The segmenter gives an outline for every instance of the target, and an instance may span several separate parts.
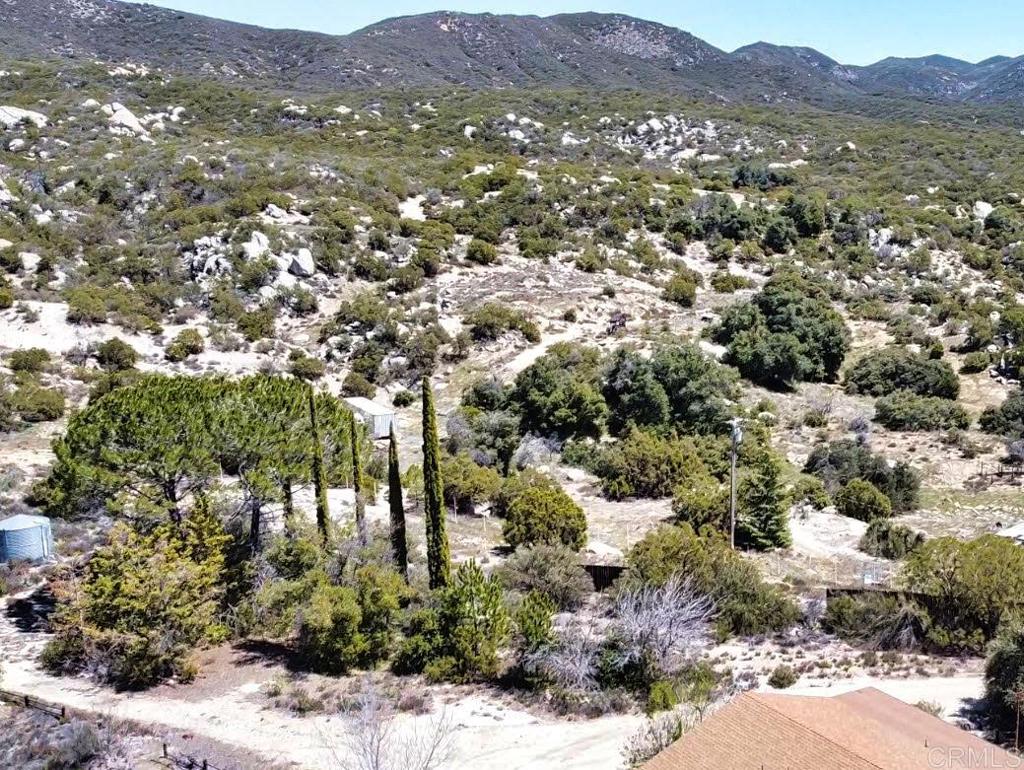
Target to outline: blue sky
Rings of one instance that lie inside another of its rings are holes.
[[[775,0],[567,0],[392,0],[383,4],[359,0],[149,0],[157,5],[269,27],[301,28],[335,34],[350,32],[384,18],[443,9],[448,10],[545,15],[586,10],[626,13],[684,29],[727,51],[760,39],[779,44],[812,46],[846,64],[867,64],[889,55],[918,56],[939,53],[974,61],[998,54],[1016,56],[1024,53],[1024,3],[1019,0]]]

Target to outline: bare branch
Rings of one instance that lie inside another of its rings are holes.
[[[710,598],[696,589],[691,580],[677,575],[672,578],[663,586],[646,586],[622,593],[616,605],[613,632],[619,640],[618,663],[623,666],[639,663],[651,664],[662,673],[673,673],[696,647],[703,645],[709,637],[710,623],[715,614],[715,606]]]

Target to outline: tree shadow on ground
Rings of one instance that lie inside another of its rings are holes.
[[[8,619],[18,631],[26,633],[46,633],[50,631],[50,624],[49,620],[56,607],[56,600],[49,588],[45,587],[37,590],[28,596],[11,601],[5,611]]]
[[[232,649],[236,654],[235,659],[238,664],[245,665],[260,665],[268,668],[278,666],[283,666],[291,672],[301,672],[303,668],[296,651],[285,643],[262,639],[246,639],[232,645]]]

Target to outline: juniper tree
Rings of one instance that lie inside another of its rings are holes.
[[[789,547],[792,543],[788,525],[786,496],[781,483],[781,462],[766,444],[753,458],[753,473],[742,482],[740,510],[737,522],[737,542],[744,547],[759,550]]]
[[[389,437],[388,475],[389,491],[390,523],[390,532],[392,552],[395,563],[403,578],[408,582],[408,552],[405,515],[401,477],[398,456],[397,438],[392,424]]]
[[[448,584],[450,572],[450,556],[446,530],[442,480],[440,466],[440,449],[433,393],[428,378],[424,377],[422,383],[422,409],[424,498],[429,584],[431,589],[442,588]]]

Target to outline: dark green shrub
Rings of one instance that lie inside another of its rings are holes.
[[[867,522],[891,517],[893,512],[890,500],[871,483],[860,479],[853,479],[840,490],[835,496],[834,502],[838,513],[845,516]]]
[[[663,290],[662,296],[665,300],[687,308],[692,307],[696,299],[697,281],[689,274],[678,273],[668,280]]]
[[[319,359],[304,354],[300,354],[291,358],[289,366],[289,370],[291,374],[299,379],[307,381],[314,381],[324,376],[326,369],[324,362]]]
[[[786,689],[796,684],[800,677],[793,668],[787,665],[779,665],[773,669],[767,680],[767,684],[774,689]]]
[[[109,371],[123,371],[134,368],[139,358],[137,351],[129,344],[120,339],[115,337],[100,344],[96,347],[95,356],[100,366]]]
[[[506,541],[514,548],[524,545],[561,545],[577,551],[586,543],[587,521],[582,509],[567,493],[555,486],[526,488],[509,500],[503,530]]]
[[[1006,438],[1015,439],[1024,437],[1024,391],[1017,389],[1009,394],[1002,404],[998,407],[989,407],[985,409],[979,419],[979,426],[984,432],[1000,435]]]
[[[7,364],[12,371],[19,372],[36,373],[41,372],[46,368],[50,361],[50,356],[49,352],[41,348],[28,348],[30,349],[17,350],[13,351],[8,357]]]
[[[202,335],[197,329],[190,328],[180,331],[166,349],[165,356],[169,361],[180,362],[191,356],[201,354],[205,349],[205,341]]]
[[[376,392],[376,386],[368,380],[362,375],[354,371],[347,375],[342,385],[341,390],[342,395],[353,397],[363,397],[372,399]]]
[[[496,339],[508,331],[520,331],[528,341],[535,343],[540,341],[540,333],[538,327],[521,311],[516,310],[498,302],[488,302],[475,309],[464,319],[474,340],[488,341]]]
[[[981,372],[987,370],[992,364],[992,356],[988,352],[976,351],[965,355],[960,366],[960,374],[971,374]]]
[[[392,401],[393,405],[398,408],[402,408],[407,407],[415,403],[416,397],[412,391],[408,390],[400,390],[394,394]]]
[[[849,334],[841,317],[831,306],[831,302],[822,289],[791,273],[772,278],[751,301],[727,308],[712,335],[715,341],[728,346],[728,358],[746,378],[770,387],[787,389],[802,381],[834,381],[849,347]]]
[[[579,606],[587,595],[593,590],[592,580],[580,564],[579,556],[571,550],[561,546],[538,545],[530,547],[520,547],[499,567],[496,574],[506,588],[524,594],[537,591],[549,597],[561,611],[571,610]]]
[[[861,359],[847,372],[845,386],[847,392],[878,397],[888,395],[901,390],[924,396],[930,396],[948,399],[956,399],[959,393],[959,378],[948,363],[910,352],[904,348],[887,348],[870,354]]]
[[[900,560],[904,558],[924,542],[924,535],[907,527],[882,518],[876,518],[869,525],[867,530],[859,542],[859,549],[872,556],[894,560]]]
[[[634,429],[626,438],[603,448],[597,463],[596,473],[601,479],[603,493],[611,499],[622,499],[631,497],[648,498],[660,498],[670,496],[680,484],[689,483],[692,479],[707,477],[707,471],[696,446],[690,438],[665,438]]]
[[[492,244],[474,237],[467,247],[466,259],[472,262],[481,265],[488,265],[497,262],[498,256],[497,248]]]
[[[718,634],[723,638],[733,635],[745,636],[782,630],[794,624],[800,615],[796,604],[777,587],[764,582],[756,565],[746,560],[730,548],[727,540],[714,532],[698,536],[688,524],[673,526],[665,525],[649,533],[632,548],[627,557],[630,570],[626,579],[630,583],[662,585],[674,575],[681,574],[692,580],[698,590],[710,596],[715,602],[718,613],[715,623]]]
[[[860,479],[870,482],[890,499],[894,515],[917,509],[920,486],[920,477],[907,463],[901,461],[890,467],[884,458],[875,454],[864,444],[854,440],[843,439],[826,445],[819,445],[812,451],[805,465],[805,472],[815,475],[823,481],[828,492],[833,495],[853,479]]]
[[[908,391],[898,391],[877,400],[875,420],[890,430],[905,431],[927,431],[961,429],[969,427],[971,420],[966,411],[957,404],[942,398],[916,395]]]
[[[33,382],[25,382],[10,397],[9,401],[12,409],[26,422],[43,422],[57,419],[64,415],[65,407],[65,398],[62,392],[56,389],[45,388]]]

